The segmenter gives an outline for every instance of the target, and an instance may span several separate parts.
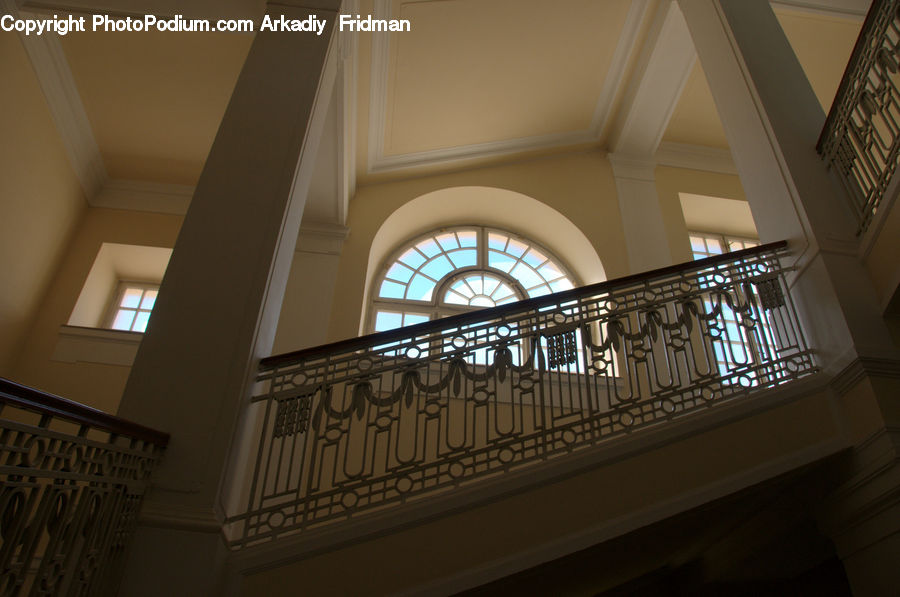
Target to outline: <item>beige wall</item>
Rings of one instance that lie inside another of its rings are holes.
[[[36,77],[18,36],[11,33],[0,33],[0,75],[4,89],[0,119],[0,244],[0,278],[2,285],[0,296],[0,376],[12,377],[21,343],[65,248],[86,206],[82,189],[70,165]]]
[[[68,363],[55,361],[51,358],[56,345],[60,326],[67,323],[96,256],[103,242],[163,247],[173,247],[183,218],[178,216],[141,212],[95,208],[88,208],[80,227],[68,247],[57,272],[40,306],[39,314],[30,329],[27,340],[23,345],[20,360],[14,373],[17,381],[40,388],[112,413],[116,412],[130,367],[89,363]]]
[[[660,166],[655,170],[656,184],[671,254],[675,263],[690,261],[692,257],[686,226],[678,193],[687,193],[747,201],[738,176],[732,175]]]

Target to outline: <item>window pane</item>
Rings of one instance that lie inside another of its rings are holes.
[[[130,330],[136,311],[125,309],[120,309],[118,312],[112,325],[112,329],[121,330]]]
[[[414,273],[412,269],[400,263],[396,263],[387,271],[386,277],[399,282],[406,283],[408,282]]]
[[[445,251],[450,251],[459,247],[454,234],[450,233],[446,234],[438,235],[437,240],[441,247]]]
[[[402,323],[402,313],[379,311],[376,316],[375,330],[379,332],[401,327]]]
[[[490,249],[494,249],[500,251],[504,251],[509,237],[495,233],[489,233],[489,242],[488,244]]]
[[[477,265],[477,252],[473,249],[467,249],[465,250],[458,250],[449,254],[449,256],[456,268],[473,267]]]
[[[546,256],[532,248],[528,252],[523,259],[524,262],[530,265],[534,268],[536,268],[542,264],[547,260]]]
[[[535,272],[535,271],[523,263],[520,263],[509,273],[521,283],[524,288],[529,289],[542,283],[543,281]]]
[[[435,280],[440,280],[454,269],[453,264],[443,255],[439,255],[424,265],[420,271]]]
[[[457,236],[462,247],[476,247],[477,243],[476,231],[461,231],[457,232]]]
[[[404,285],[389,281],[384,281],[379,292],[379,296],[386,298],[393,298],[402,299],[406,288]]]
[[[415,300],[430,301],[434,289],[435,283],[418,274],[413,277],[413,278],[407,290],[407,294],[405,298]]]
[[[411,248],[402,255],[399,260],[414,270],[427,260],[423,255],[413,248]]]
[[[518,258],[522,256],[525,252],[528,247],[523,243],[514,239],[510,239],[507,247],[506,252]]]
[[[488,255],[488,265],[506,273],[509,273],[512,268],[516,263],[514,259],[502,253],[491,250]]]
[[[146,310],[152,310],[159,291],[153,290],[145,290],[143,301],[142,299],[140,308]]]
[[[434,256],[440,253],[441,249],[433,238],[422,241],[416,247],[429,258]]]
[[[404,320],[404,325],[412,325],[422,323],[429,321],[430,317],[427,315],[410,313],[406,313],[403,318]]]
[[[130,308],[134,309],[138,308],[143,291],[142,289],[136,288],[127,288],[124,293],[121,301],[120,306],[124,308]]]
[[[143,332],[145,331],[149,318],[151,312],[145,311],[140,311],[137,315],[132,326],[132,331]]]
[[[473,298],[469,303],[470,306],[477,307],[491,307],[495,306],[495,302],[488,297],[483,295],[478,295]]]

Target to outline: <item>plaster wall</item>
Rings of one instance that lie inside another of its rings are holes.
[[[67,323],[103,242],[172,248],[182,221],[180,216],[142,212],[96,208],[88,208],[78,230],[66,249],[56,273],[39,305],[38,313],[20,349],[20,358],[13,377],[16,381],[42,389],[111,413],[115,413],[130,370],[128,366],[87,363],[70,363],[54,361],[52,356],[58,340],[60,327]]]
[[[3,93],[0,114],[0,129],[3,142],[0,146],[0,278],[4,282],[0,298],[0,376],[15,377],[16,362],[29,328],[66,247],[87,205],[79,181],[70,165],[38,82],[18,35],[5,33],[0,36],[0,74],[5,88],[16,93]]]

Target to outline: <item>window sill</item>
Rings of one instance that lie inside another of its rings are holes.
[[[81,362],[113,365],[131,367],[141,341],[143,334],[139,332],[134,332],[66,325],[62,325],[60,329],[56,346],[52,356],[52,360],[72,363]]]

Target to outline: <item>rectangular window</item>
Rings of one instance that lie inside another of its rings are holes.
[[[116,330],[132,331],[144,333],[148,320],[158,294],[159,285],[141,283],[121,282],[115,299],[109,320],[109,328]]]

